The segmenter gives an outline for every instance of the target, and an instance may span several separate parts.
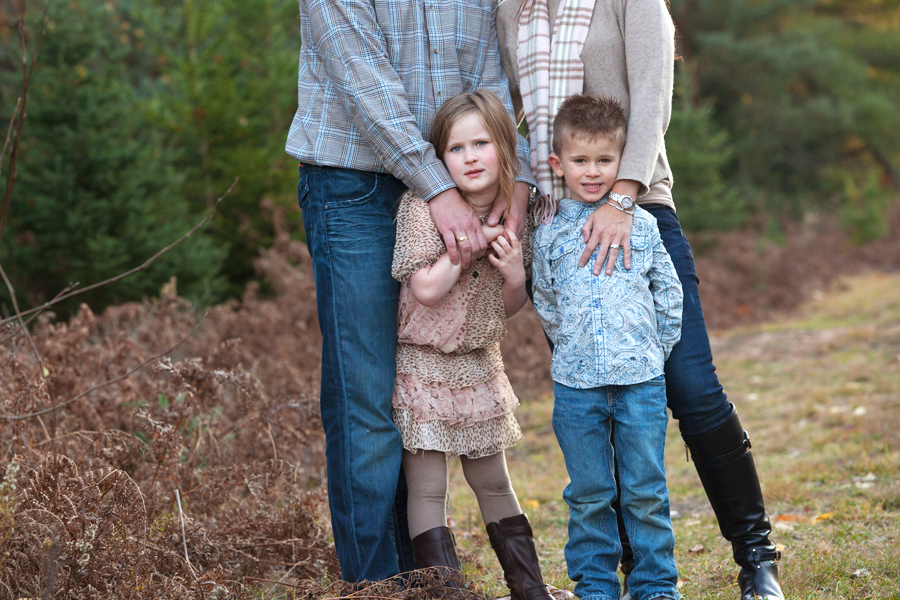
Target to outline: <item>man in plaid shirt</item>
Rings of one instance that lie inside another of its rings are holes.
[[[395,369],[396,327],[399,285],[391,276],[397,202],[406,189],[413,189],[428,205],[454,263],[469,264],[483,254],[487,247],[478,218],[461,197],[446,169],[427,140],[434,111],[449,97],[484,87],[493,90],[512,110],[507,81],[501,69],[494,20],[497,0],[299,0],[302,44],[299,67],[298,108],[288,136],[286,151],[300,161],[298,197],[315,275],[318,315],[323,338],[321,412],[325,433],[329,499],[335,543],[345,581],[380,580],[414,568],[408,535],[399,525],[405,521],[405,488],[399,487],[402,442],[390,416]],[[521,233],[531,183],[526,143],[519,139],[520,178],[510,212],[499,201],[488,222],[494,224],[503,216],[506,229]]]

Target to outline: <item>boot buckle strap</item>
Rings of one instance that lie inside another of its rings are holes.
[[[782,552],[778,549],[760,548],[750,548],[745,555],[745,564],[757,564],[767,561],[777,561],[781,559]]]

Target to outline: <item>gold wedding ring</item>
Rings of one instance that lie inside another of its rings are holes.
[[[467,240],[468,239],[467,236],[463,236],[458,238],[457,237],[457,241],[462,242]]]

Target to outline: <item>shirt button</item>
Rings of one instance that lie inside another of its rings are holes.
[[[439,51],[436,47],[434,50],[434,54],[439,54]]]
[[[600,306],[600,301],[598,300],[594,302],[594,306],[595,308],[599,308]]]

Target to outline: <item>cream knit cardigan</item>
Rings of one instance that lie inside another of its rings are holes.
[[[664,136],[670,120],[674,62],[674,26],[664,0],[597,0],[588,35],[581,55],[584,63],[584,93],[610,95],[621,103],[628,119],[627,139],[617,179],[637,180],[641,185],[639,203],[656,202],[672,205],[671,187],[673,180],[666,156]],[[522,110],[517,63],[518,13],[523,0],[502,0],[499,4],[496,21],[502,65],[508,77],[516,114],[521,118]],[[549,15],[556,15],[559,0],[549,0]]]

